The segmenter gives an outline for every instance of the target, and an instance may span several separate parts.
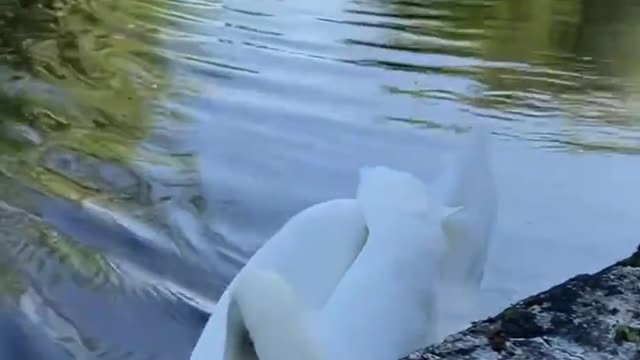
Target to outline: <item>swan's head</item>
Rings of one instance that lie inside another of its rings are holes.
[[[307,315],[290,286],[278,275],[274,272],[248,269],[240,273],[235,287],[232,292],[227,322],[227,336],[225,348],[225,360],[327,360],[321,353],[321,349],[312,335],[307,319]]]

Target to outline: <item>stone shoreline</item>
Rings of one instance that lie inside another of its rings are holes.
[[[441,343],[416,352],[401,360],[472,360],[477,359],[488,360],[497,359],[542,360],[546,359],[589,360],[593,359],[640,360],[640,245],[633,255],[594,274],[576,276],[539,294],[529,297],[511,306],[496,316],[474,323],[470,328],[449,336]]]

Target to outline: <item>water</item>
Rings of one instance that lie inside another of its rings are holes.
[[[492,152],[501,205],[484,286],[495,299],[478,317],[578,273],[594,271],[629,253],[636,244],[640,212],[633,198],[640,180],[640,83],[640,8],[635,1],[545,0],[516,2],[507,0],[337,0],[319,3],[296,1],[188,1],[0,0],[0,197],[4,203],[0,208],[0,359],[187,359],[217,296],[251,253],[291,215],[314,202],[353,194],[359,165],[382,164],[413,172],[427,180],[439,174],[469,127],[481,121],[492,129]]]

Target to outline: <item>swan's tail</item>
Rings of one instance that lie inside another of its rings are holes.
[[[229,324],[237,324],[243,326],[252,342],[258,359],[263,360],[297,360],[301,359],[320,360],[326,360],[312,335],[307,318],[307,314],[290,286],[278,275],[272,271],[252,270],[247,269],[241,273],[232,295]],[[237,334],[238,330],[228,329],[228,337]],[[229,356],[226,360],[239,360]],[[243,344],[230,344],[237,347]]]
[[[442,179],[443,201],[447,206],[464,208],[453,216],[447,218],[443,225],[449,244],[448,254],[444,258],[443,277],[445,281],[474,286],[478,286],[482,279],[489,247],[489,238],[495,222],[498,202],[494,177],[491,167],[489,143],[489,130],[483,126],[477,125],[472,131],[466,145],[462,149],[449,172]]]

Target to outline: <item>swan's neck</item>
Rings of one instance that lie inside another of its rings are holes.
[[[291,288],[276,274],[265,272],[252,271],[244,274],[233,293],[229,309],[227,336],[227,347],[225,351],[225,360],[325,360],[308,324],[307,317]]]

